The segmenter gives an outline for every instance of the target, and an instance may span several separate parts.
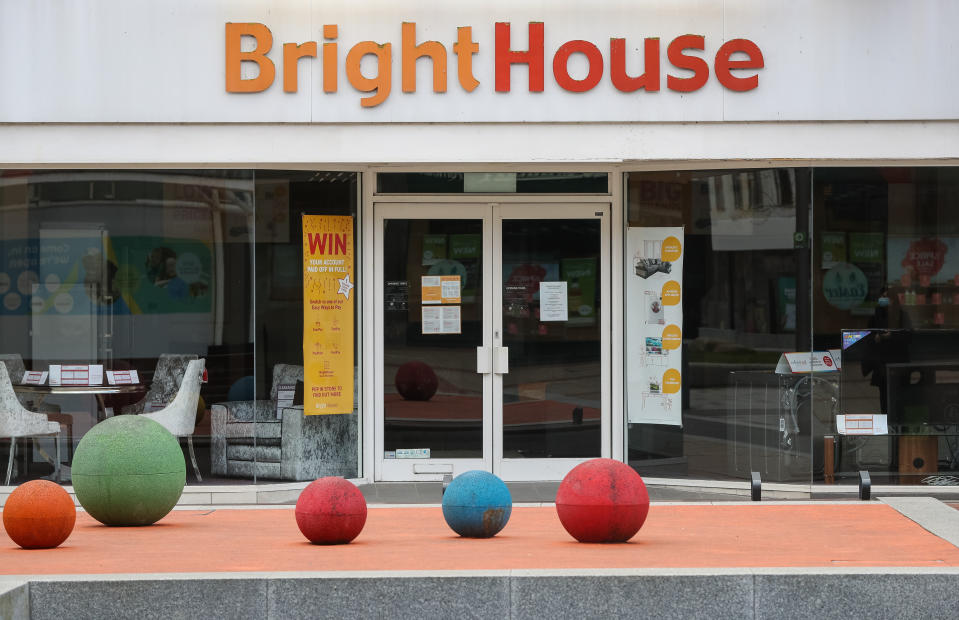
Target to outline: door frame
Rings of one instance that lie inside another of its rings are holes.
[[[611,208],[609,204],[586,203],[556,204],[545,201],[538,205],[498,204],[493,208],[493,250],[492,256],[494,278],[492,282],[494,347],[502,344],[503,327],[502,236],[502,224],[504,220],[526,219],[600,219],[600,345],[601,349],[600,398],[601,423],[600,436],[600,456],[609,458],[611,454],[611,382],[610,353],[611,345],[610,322],[611,318],[610,297],[610,238],[609,223]],[[587,459],[569,458],[503,459],[503,375],[493,374],[493,473],[508,481],[561,480],[573,467]],[[583,217],[587,212],[593,217]]]
[[[483,419],[482,457],[478,459],[420,459],[408,461],[384,458],[383,424],[384,420],[384,371],[385,355],[383,341],[384,309],[384,286],[383,253],[384,245],[383,224],[386,219],[482,219],[483,251],[484,259],[482,265],[484,286],[490,287],[492,275],[492,263],[486,259],[492,251],[492,222],[487,205],[477,204],[466,206],[452,202],[441,204],[377,203],[374,213],[374,266],[372,282],[375,320],[375,328],[372,339],[375,353],[371,390],[374,394],[373,423],[370,429],[373,439],[374,481],[395,481],[436,480],[447,474],[457,475],[471,469],[492,470],[492,457],[493,378],[491,373],[483,374]],[[492,295],[484,291],[483,300],[483,316],[489,316],[493,308]],[[483,329],[483,347],[491,347],[491,330]]]
[[[531,480],[558,480],[583,459],[502,459],[502,376],[493,373],[483,374],[483,455],[481,459],[425,459],[406,463],[384,457],[383,416],[384,389],[383,302],[383,221],[392,218],[483,219],[483,278],[490,290],[484,294],[483,314],[492,321],[483,333],[483,347],[492,350],[494,331],[502,335],[502,219],[526,219],[533,215],[547,219],[574,219],[583,217],[584,212],[601,213],[601,326],[601,457],[622,457],[617,447],[622,434],[614,431],[623,414],[613,415],[613,318],[615,313],[611,304],[614,296],[612,255],[614,203],[607,195],[596,201],[587,196],[492,197],[488,196],[403,196],[372,200],[368,220],[372,224],[365,232],[372,248],[370,255],[372,312],[366,315],[372,324],[367,323],[372,355],[366,375],[373,380],[368,384],[368,432],[363,445],[368,445],[366,477],[378,481],[436,481],[448,474],[457,475],[469,469],[484,468],[510,481]]]

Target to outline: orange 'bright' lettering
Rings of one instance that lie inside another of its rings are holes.
[[[226,88],[227,92],[243,93],[262,92],[271,86],[275,77],[275,65],[266,55],[272,47],[273,39],[272,34],[266,26],[260,23],[226,23],[225,30],[225,48]],[[257,77],[249,79],[242,79],[241,68],[243,62],[255,62],[260,70]],[[250,52],[241,51],[242,36],[252,36],[256,41],[256,48]]]
[[[411,93],[416,91],[416,60],[427,55],[431,60],[433,71],[433,91],[440,93],[447,92],[447,55],[445,47],[437,41],[427,41],[422,44],[416,45],[416,24],[412,22],[404,22],[402,26],[401,46],[402,78],[402,88],[403,92]]]
[[[376,92],[371,96],[361,98],[361,107],[373,107],[385,101],[391,90],[391,43],[379,44],[373,41],[363,41],[353,46],[347,54],[346,63],[346,71],[349,82],[357,90],[367,93]],[[368,54],[377,57],[378,68],[376,77],[368,78],[363,75],[361,69],[361,59]]]

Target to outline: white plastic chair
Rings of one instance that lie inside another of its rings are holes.
[[[11,438],[8,466],[5,485],[10,485],[15,455],[16,443],[18,438],[51,435],[56,435],[56,456],[54,466],[54,475],[56,480],[60,482],[60,423],[49,421],[46,415],[27,410],[21,404],[15,392],[5,364],[0,363],[0,437],[7,437]]]
[[[171,403],[161,410],[146,414],[138,414],[144,417],[156,421],[176,437],[186,437],[190,456],[197,480],[202,482],[195,455],[192,438],[195,428],[198,402],[205,363],[205,359],[191,360],[187,365],[182,381],[175,397]]]

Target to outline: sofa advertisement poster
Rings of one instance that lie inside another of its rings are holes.
[[[304,415],[347,414],[353,412],[354,390],[354,310],[355,288],[353,219],[349,216],[330,216],[304,215],[302,223],[303,237],[303,301]]]
[[[683,227],[645,227],[627,229],[627,256],[631,258],[627,268],[627,299],[626,336],[627,366],[627,416],[630,423],[682,425],[681,393],[682,383],[681,369],[683,312],[682,303],[684,231]]]

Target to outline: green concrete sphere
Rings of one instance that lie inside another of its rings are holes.
[[[136,526],[153,524],[171,511],[182,494],[186,478],[185,461],[177,438],[155,421],[136,415],[120,415],[108,419],[94,426],[80,441],[73,460],[72,479],[77,500],[91,516],[105,525],[120,526]]]

